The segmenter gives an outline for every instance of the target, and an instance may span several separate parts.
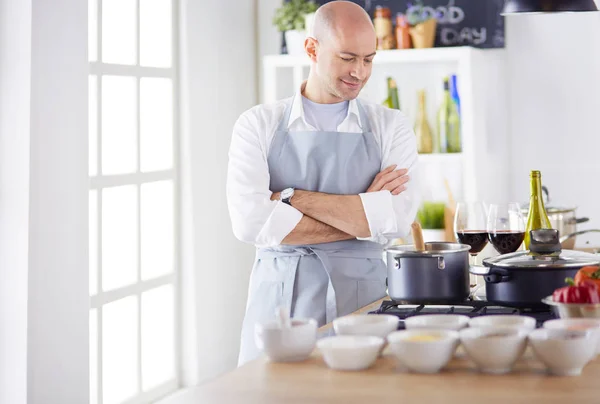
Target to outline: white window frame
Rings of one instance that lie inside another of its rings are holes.
[[[97,0],[97,31],[96,35],[97,61],[89,62],[89,75],[96,77],[96,89],[97,99],[96,112],[97,116],[96,129],[96,176],[90,176],[90,190],[96,190],[97,215],[96,224],[97,271],[95,275],[97,280],[97,293],[90,296],[90,310],[97,309],[97,328],[97,404],[103,404],[102,355],[102,309],[104,305],[129,296],[136,296],[138,300],[137,311],[137,364],[138,394],[123,404],[142,404],[152,402],[174,392],[180,387],[181,351],[180,266],[180,211],[179,207],[180,199],[179,114],[178,49],[179,27],[179,0],[171,0],[172,19],[171,23],[172,35],[171,67],[166,68],[148,67],[140,66],[140,0],[136,0],[136,65],[121,65],[102,62],[102,0]],[[135,185],[137,189],[137,280],[133,284],[107,291],[102,291],[102,189],[124,185]],[[102,79],[104,75],[131,77],[136,78],[136,118],[137,168],[135,173],[118,175],[102,175],[102,134],[101,121]],[[173,348],[175,377],[147,392],[142,391],[141,342],[141,296],[143,292],[165,285],[172,285],[174,293],[174,344]],[[173,272],[153,279],[141,280],[141,184],[170,180],[173,184],[174,243]],[[173,86],[173,165],[172,169],[149,172],[140,172],[140,79],[146,77],[171,79]]]

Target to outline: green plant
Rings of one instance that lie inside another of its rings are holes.
[[[432,18],[436,18],[436,15],[432,15],[431,8],[425,7],[422,0],[417,0],[414,4],[410,3],[407,4],[408,6],[406,13],[406,17],[409,25],[414,26],[418,24],[422,23]]]
[[[305,15],[309,14],[317,10],[318,6],[313,0],[289,0],[276,10],[273,20],[273,24],[277,27],[278,30],[282,32],[290,30],[304,30],[305,26]]]
[[[444,219],[445,209],[445,203],[431,202],[424,202],[423,204],[417,213],[417,217],[423,229],[444,229],[445,227]]]

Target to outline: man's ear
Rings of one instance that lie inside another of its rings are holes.
[[[308,36],[305,40],[305,45],[304,43],[305,50],[311,61],[316,62],[317,58],[317,54],[318,42],[315,38]]]

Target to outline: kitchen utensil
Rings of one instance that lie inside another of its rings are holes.
[[[266,323],[257,323],[255,327],[255,340],[259,349],[264,352],[268,359],[274,362],[290,362],[301,361],[307,359],[314,349],[317,338],[317,322],[313,319],[292,319],[290,327],[281,327],[277,321],[273,321]]]
[[[562,319],[556,319],[543,322],[543,328],[554,329],[579,330],[582,329],[591,329],[591,330],[595,337],[596,343],[596,355],[600,354],[600,319],[586,318],[570,318],[566,319],[560,318]]]
[[[456,203],[447,178],[444,178],[444,183],[448,197],[448,203],[445,208],[444,213],[444,218],[445,230],[444,228],[445,236],[445,241],[450,242],[456,242],[456,237],[453,226],[455,213],[456,213]]]
[[[454,354],[459,342],[457,331],[447,330],[405,330],[392,333],[388,336],[388,343],[394,355],[400,363],[406,367],[411,371],[419,373],[437,373],[447,364]]]
[[[415,247],[417,251],[425,251],[425,247],[423,239],[422,229],[420,224],[417,222],[413,222],[411,226],[412,235]]]
[[[600,319],[600,304],[586,303],[565,303],[555,302],[550,294],[542,299],[542,302],[547,305],[551,306],[552,310],[562,319],[579,318],[589,318]]]
[[[291,327],[291,323],[288,309],[282,306],[278,306],[276,309],[276,316],[277,322],[280,328],[289,328]]]
[[[388,334],[398,329],[399,317],[392,315],[378,315],[376,316],[367,314],[361,315],[356,314],[337,318],[333,321],[333,325],[336,335],[354,335],[375,336],[383,338],[387,337]]]
[[[340,336],[333,336],[324,338],[318,341],[317,346],[322,353],[326,364],[332,369],[341,370],[362,370],[371,366],[376,360],[379,354],[380,349],[385,342],[383,338],[372,336],[359,336],[344,335]]]
[[[590,265],[597,265],[600,261],[600,256],[583,252],[567,250],[562,250],[557,231],[553,229],[540,229],[531,231],[531,240],[530,251],[519,251],[514,253],[488,258],[483,261],[484,267],[479,266],[470,268],[471,273],[482,276],[485,281],[487,300],[503,305],[512,306],[539,306],[542,299],[551,294],[558,288],[565,286],[565,278],[574,276],[580,268]]]
[[[560,235],[563,236],[571,235],[573,236],[561,239],[562,249],[573,249],[575,245],[577,233],[577,225],[583,223],[588,222],[589,218],[586,217],[576,218],[576,207],[560,206],[553,206],[550,202],[549,192],[547,186],[542,186],[542,190],[545,197],[545,205],[547,214],[552,226],[552,228],[558,230]],[[527,216],[529,207],[528,203],[522,205],[522,211],[523,215]]]
[[[414,245],[394,246],[386,249],[388,293],[393,300],[415,303],[429,303],[438,302],[443,303],[462,302],[469,296],[468,270],[469,272],[468,257],[469,246],[465,244],[433,242],[425,244],[426,251],[417,251]]]
[[[478,328],[494,328],[515,329],[519,329],[527,331],[531,331],[536,328],[536,320],[532,317],[524,315],[486,315],[470,319],[469,323],[469,327]]]
[[[592,359],[595,354],[596,345],[593,342],[593,333],[589,330],[572,331],[566,330],[556,330],[544,328],[540,328],[535,330],[528,335],[528,339],[537,358],[545,364],[551,374],[562,376],[575,376],[580,375],[584,366]]]
[[[405,328],[408,329],[434,329],[453,330],[457,331],[467,326],[469,322],[469,317],[465,315],[453,314],[440,314],[438,315],[432,314],[416,316],[409,317],[404,320]]]
[[[459,335],[461,343],[470,359],[474,362],[479,370],[485,373],[496,374],[504,374],[510,372],[516,362],[523,354],[526,348],[528,331],[524,329],[504,328],[499,327],[495,328],[467,328],[460,331]]]

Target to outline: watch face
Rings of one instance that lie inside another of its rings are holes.
[[[281,199],[285,199],[289,198],[294,194],[294,190],[291,188],[286,188],[288,189],[284,189],[281,193]]]

